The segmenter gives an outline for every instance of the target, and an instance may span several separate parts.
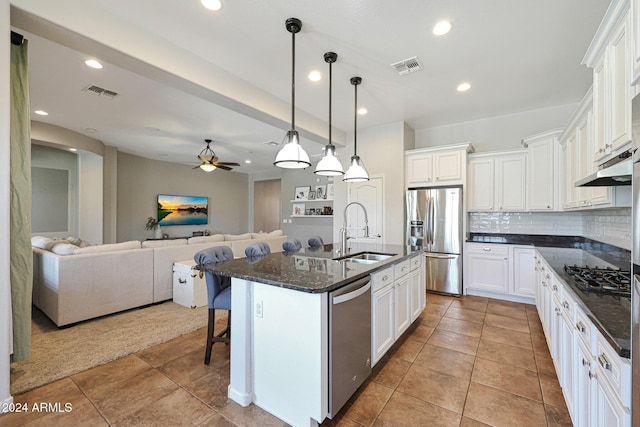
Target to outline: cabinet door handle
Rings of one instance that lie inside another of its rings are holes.
[[[386,281],[390,278],[386,275],[384,276],[383,276],[382,280],[385,281]]]
[[[582,359],[582,365],[585,366],[590,365],[590,363],[586,360],[583,358]]]
[[[600,354],[597,359],[598,359],[599,364],[605,369],[611,371],[611,365],[607,359],[604,353],[602,354]]]
[[[504,260],[508,260],[507,256],[506,258],[505,256]]]
[[[563,307],[568,310],[570,307],[571,306],[567,303],[569,302],[564,301],[563,303]]]
[[[586,329],[584,324],[580,321],[575,325],[576,327],[576,329],[582,333],[584,333]]]
[[[490,251],[493,249],[489,248],[485,247],[484,249],[483,247],[483,251]]]
[[[556,314],[559,316],[561,315],[561,309],[557,307],[555,309]]]
[[[558,286],[557,285],[553,285],[553,289],[554,291],[558,291]]]
[[[181,284],[186,284],[187,280],[182,278],[179,278],[178,281]]]
[[[592,371],[589,371],[588,375],[590,379],[596,379],[597,381],[597,376],[596,374],[591,372]]]

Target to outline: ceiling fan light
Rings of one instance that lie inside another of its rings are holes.
[[[351,157],[351,163],[342,181],[349,182],[357,182],[368,181],[369,177],[368,173],[365,168],[363,163],[357,154]]]
[[[278,167],[289,169],[298,169],[305,168],[311,165],[308,154],[306,152],[299,143],[299,137],[298,132],[294,130],[287,131],[287,133],[282,147],[277,154],[273,164]]]
[[[211,172],[215,170],[216,168],[217,167],[212,164],[208,163],[204,163],[199,166],[199,167],[206,172]]]
[[[335,151],[335,147],[331,144],[324,147],[324,157],[320,160],[316,166],[315,173],[319,175],[326,176],[336,176],[344,174],[343,167],[341,163],[337,157]]]

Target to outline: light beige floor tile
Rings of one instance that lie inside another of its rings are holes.
[[[238,425],[233,423],[222,415],[217,413],[210,418],[198,427],[235,427]]]
[[[21,412],[11,412],[0,415],[0,425],[8,427],[19,427],[27,425],[58,426],[108,426],[107,422],[84,394],[70,378],[66,378],[14,397],[14,403],[20,408]],[[41,403],[54,405],[55,412],[34,411],[34,404],[38,409]]]
[[[534,352],[536,362],[537,370],[539,374],[545,374],[556,378],[556,371],[551,356],[548,352],[542,353]]]
[[[514,318],[487,312],[485,319],[484,324],[489,326],[498,327],[515,331],[530,334],[529,324],[526,319],[518,319]]]
[[[393,389],[395,389],[404,377],[411,365],[411,362],[397,358],[391,358],[386,360],[383,367],[377,371],[373,377],[373,381]],[[382,363],[383,361],[377,362]]]
[[[463,299],[457,300],[452,301],[449,308],[454,308],[470,310],[482,312],[486,312],[487,308],[488,300],[487,298],[475,297],[470,297],[468,296]]]
[[[462,415],[462,413],[469,385],[469,380],[456,377],[428,369],[412,366],[396,390],[414,397],[436,405]]]
[[[542,426],[546,426],[546,417],[544,407],[542,403],[538,402],[503,391],[476,383],[472,381],[470,387],[464,411],[464,416],[483,423],[496,427],[521,427]]]
[[[422,324],[417,324],[409,333],[409,337],[418,341],[426,342],[433,332],[435,328],[426,326]]]
[[[471,337],[447,331],[440,331],[436,330],[427,342],[429,344],[439,346],[475,356],[480,338]]]
[[[461,422],[460,427],[491,427],[486,424],[480,422],[467,417],[463,417]]]
[[[460,415],[438,406],[396,391],[382,411],[374,424],[375,427],[414,427],[419,426],[440,427],[458,427],[461,419]]]
[[[562,409],[567,410],[566,404],[563,393],[558,381],[557,377],[554,375],[540,374],[540,384],[544,401],[545,404],[553,406]]]
[[[444,317],[440,322],[436,330],[441,331],[446,331],[453,332],[464,335],[472,337],[480,337],[482,332],[482,324],[475,322],[467,321],[448,317]]]
[[[248,407],[243,407],[233,401],[229,401],[227,405],[223,409],[219,411],[219,414],[223,416],[232,423],[239,426],[262,427],[284,427],[288,425],[283,421],[255,405],[251,403]]]
[[[423,312],[419,317],[417,321],[418,321],[423,325],[429,327],[435,328],[438,324],[442,318],[440,315]]]
[[[491,313],[522,320],[526,321],[528,320],[526,310],[522,304],[520,307],[508,306],[491,302],[489,302],[487,308],[487,313]]]
[[[509,345],[481,339],[476,356],[482,358],[501,363],[505,365],[514,366],[536,372],[537,368],[533,351],[519,347]]]
[[[427,293],[426,296],[426,303],[429,304],[436,304],[448,306],[450,305],[452,301],[457,299],[458,298],[454,297],[442,295],[431,293]]]
[[[228,402],[228,386],[230,382],[230,375],[229,366],[227,365],[219,369],[217,369],[206,375],[188,384],[184,385],[185,389],[215,409],[220,411]]]
[[[206,345],[207,331],[207,327],[203,327],[182,336],[185,339],[193,342],[204,347]]]
[[[158,368],[161,372],[182,386],[189,384],[209,374],[229,365],[229,347],[221,343],[213,345],[211,360],[208,366],[204,364],[204,349],[197,350],[175,359],[163,365]]]
[[[116,427],[127,426],[149,426],[156,425],[160,423],[167,426],[197,426],[212,417],[216,412],[207,406],[183,389],[180,388],[174,392],[146,406],[113,425]]]
[[[446,311],[447,311],[448,307],[447,305],[431,304],[426,304],[425,308],[423,311],[424,313],[436,315],[440,317],[442,317]]]
[[[413,366],[422,369],[430,369],[467,380],[471,378],[475,359],[474,356],[446,348],[429,344],[426,344],[415,360]]]
[[[344,418],[355,422],[364,426],[371,426],[387,403],[393,392],[393,389],[382,385],[372,381],[367,384],[353,403],[344,414]]]
[[[71,377],[81,390],[91,398],[95,396],[108,394],[113,389],[115,389],[128,380],[152,369],[148,364],[133,354],[106,364],[99,366],[77,374]]]
[[[505,366],[504,364],[480,358],[476,358],[475,364],[471,381],[495,388],[537,401],[542,401],[542,395],[537,373],[533,371],[511,366]]]
[[[140,358],[145,361],[153,367],[158,367],[186,354],[198,350],[204,352],[204,347],[182,337],[178,337],[171,340],[140,351],[135,354]]]
[[[149,406],[178,389],[178,385],[156,370],[152,369],[144,372],[121,383],[116,388],[89,396],[96,407],[107,420],[110,424],[114,424],[143,408]]]
[[[484,325],[481,339],[506,344],[515,346],[531,350],[533,349],[530,334],[516,331],[512,331],[507,329]]]
[[[545,405],[547,421],[549,427],[573,427],[571,417],[567,409],[559,408],[549,405]]]
[[[400,345],[396,348],[391,350],[391,357],[403,360],[410,362],[413,362],[424,345],[424,341],[417,340],[410,337],[399,343]]]
[[[486,315],[486,313],[482,311],[478,311],[460,308],[451,306],[447,311],[444,316],[445,317],[458,319],[468,321],[483,323]]]

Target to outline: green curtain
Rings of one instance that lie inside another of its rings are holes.
[[[31,174],[30,133],[30,111],[28,77],[28,44],[26,38],[21,45],[11,45],[10,81],[11,79],[10,99],[11,104],[10,129],[10,271],[12,306],[13,348],[12,362],[28,359],[30,354],[31,334],[31,316],[33,269],[33,260],[30,241],[31,233]]]

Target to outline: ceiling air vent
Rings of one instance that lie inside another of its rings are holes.
[[[109,90],[105,89],[95,85],[91,85],[89,86],[84,88],[83,91],[93,94],[97,96],[104,96],[110,99],[112,99],[119,95],[117,94],[119,93]]]
[[[424,68],[420,62],[419,58],[416,56],[390,65],[394,67],[399,74],[400,75],[405,75],[414,72],[422,70]]]

